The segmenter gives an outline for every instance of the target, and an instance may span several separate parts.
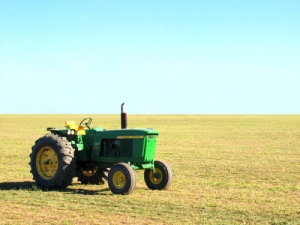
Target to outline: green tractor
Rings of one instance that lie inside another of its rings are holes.
[[[149,128],[137,129],[131,128],[127,128],[127,115],[123,111],[124,102],[121,106],[121,129],[113,130],[106,130],[99,127],[91,127],[92,119],[88,118],[83,119],[78,126],[74,121],[66,121],[64,129],[46,128],[50,133],[38,139],[33,147],[30,156],[30,165],[32,175],[38,186],[44,189],[63,189],[70,185],[74,177],[78,177],[78,181],[84,184],[104,184],[106,181],[112,193],[117,194],[130,194],[134,189],[136,185],[136,175],[134,170],[144,170],[144,180],[148,188],[154,190],[160,190],[167,189],[170,185],[172,181],[172,171],[169,165],[163,161],[154,160],[156,149],[156,144],[159,131]]]

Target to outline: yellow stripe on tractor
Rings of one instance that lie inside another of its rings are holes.
[[[144,136],[117,136],[117,139],[137,139],[144,138]]]

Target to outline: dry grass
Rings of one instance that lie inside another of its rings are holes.
[[[174,175],[174,179],[169,191],[150,191],[143,182],[143,171],[137,171],[137,187],[131,195],[127,196],[112,195],[107,186],[83,185],[74,180],[73,185],[64,191],[41,191],[35,187],[28,164],[30,151],[35,140],[46,133],[45,128],[49,126],[63,127],[65,120],[74,120],[78,123],[85,116],[81,115],[0,115],[0,138],[2,145],[0,159],[0,205],[0,224],[300,224],[300,161],[299,157],[300,143],[300,115],[147,115],[128,115],[129,127],[152,127],[160,131],[157,158],[170,162]],[[120,115],[90,115],[93,119],[93,125],[109,129],[120,128]]]

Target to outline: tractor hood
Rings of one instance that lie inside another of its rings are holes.
[[[144,128],[132,128],[130,129],[126,129],[108,130],[95,130],[95,134],[99,134],[99,135],[107,137],[114,137],[118,139],[137,138],[142,138],[149,135],[158,135],[159,133],[157,130]]]
[[[123,129],[119,130],[121,129],[113,130],[107,130],[104,132],[113,132],[124,134],[141,135],[151,135],[149,134],[158,135],[160,131],[149,128],[128,128],[130,129],[126,128],[128,129]]]

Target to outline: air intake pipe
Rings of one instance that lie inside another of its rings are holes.
[[[123,108],[124,104],[123,102],[121,105],[121,129],[126,129],[127,127],[127,116],[125,112],[123,112]]]

